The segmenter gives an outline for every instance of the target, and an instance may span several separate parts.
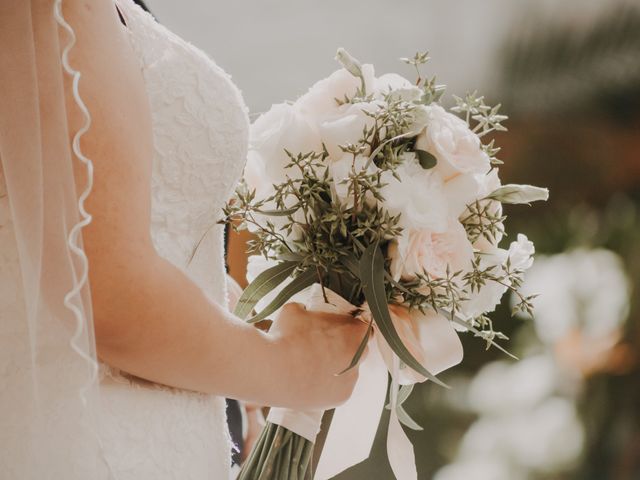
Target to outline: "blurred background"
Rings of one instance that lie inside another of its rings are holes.
[[[501,169],[502,182],[530,183],[551,188],[551,199],[546,205],[508,207],[510,236],[524,232],[537,244],[538,257],[526,280],[528,291],[542,294],[536,301],[537,318],[510,318],[509,298],[493,315],[495,326],[511,336],[506,346],[522,360],[515,362],[468,335],[464,336],[465,360],[441,377],[454,388],[449,391],[428,383],[415,389],[406,409],[425,430],[408,433],[414,442],[420,480],[640,480],[640,231],[640,1],[618,0],[328,0],[244,0],[235,2],[215,0],[148,0],[149,6],[159,21],[207,52],[234,77],[254,115],[281,101],[294,98],[337,68],[332,56],[340,45],[364,62],[375,64],[378,74],[393,71],[413,77],[411,70],[396,59],[427,49],[433,57],[426,69],[449,87],[447,96],[477,89],[491,103],[502,102],[510,132],[496,136],[505,164]],[[393,478],[385,458],[384,417],[371,459],[337,477],[341,480]]]

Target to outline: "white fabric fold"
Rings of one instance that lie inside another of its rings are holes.
[[[387,454],[390,466],[397,480],[417,480],[417,471],[415,461],[415,456],[413,446],[404,431],[399,421],[396,411],[399,386],[398,380],[399,376],[399,358],[393,353],[392,381],[390,389],[390,414],[389,425],[387,435]]]
[[[323,480],[331,478],[350,467],[365,460],[369,457],[384,406],[386,395],[388,379],[387,369],[378,349],[375,340],[371,339],[368,346],[368,354],[359,365],[359,377],[352,395],[348,401],[336,409],[327,436],[315,475],[315,480]]]
[[[267,419],[268,422],[281,426],[299,435],[314,443],[319,432],[324,411],[320,410],[312,411],[296,411],[289,409],[275,407],[270,409]]]
[[[368,343],[368,352],[361,360],[359,366],[359,377],[351,398],[335,410],[315,475],[315,480],[328,480],[346,469],[363,461],[369,457],[385,403],[389,372],[392,378],[389,395],[391,408],[387,438],[387,453],[390,465],[397,480],[418,480],[413,447],[397,416],[397,399],[400,386],[422,382],[425,378],[406,367],[401,369],[400,360],[376,330]],[[391,310],[392,319],[403,341],[430,372],[436,375],[460,362],[463,355],[462,345],[450,321],[435,313],[424,314],[396,309]],[[275,408],[269,412],[268,421],[284,427],[313,442],[318,434],[324,411],[297,412],[285,409]],[[326,303],[320,285],[315,285],[294,300],[303,302],[308,310],[345,314],[353,312],[355,307],[333,292],[325,288],[329,303]]]

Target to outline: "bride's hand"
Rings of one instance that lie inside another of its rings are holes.
[[[307,311],[303,305],[291,302],[283,307],[269,333],[275,337],[278,348],[282,348],[290,354],[291,403],[298,404],[302,408],[331,408],[343,403],[350,397],[358,377],[358,368],[353,368],[347,372],[337,375],[349,365],[366,332],[367,325],[348,315],[340,315]]]

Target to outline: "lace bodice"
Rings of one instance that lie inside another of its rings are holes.
[[[223,228],[216,222],[242,171],[248,142],[248,115],[240,93],[226,73],[201,51],[163,27],[130,0],[117,0],[117,4],[126,22],[132,46],[140,62],[152,113],[154,152],[152,177],[151,232],[154,245],[159,254],[187,273],[213,301],[226,305],[223,242]],[[229,478],[231,446],[227,429],[224,399],[152,384],[101,364],[101,397],[105,413],[101,426],[101,435],[106,457],[118,480],[204,480]],[[22,307],[18,287],[18,257],[12,230],[7,197],[3,193],[4,183],[0,177],[0,334],[0,383],[20,374],[11,364],[11,345],[3,335],[18,325],[12,325],[12,318],[23,317],[16,312]]]
[[[222,269],[221,227],[217,226],[222,207],[231,194],[244,166],[248,137],[248,116],[241,95],[227,74],[202,52],[157,23],[151,16],[126,0],[121,0],[120,4],[125,16],[134,49],[139,57],[151,105],[155,154],[152,179],[152,235],[155,247],[161,255],[185,270],[195,247],[205,234],[209,240],[207,249],[202,243],[197,252],[215,253],[216,267]],[[216,272],[203,285],[208,292],[222,292],[224,288],[223,276]],[[193,266],[203,262],[192,262],[189,269],[200,282],[205,280]],[[210,265],[206,265],[208,272],[212,272]]]

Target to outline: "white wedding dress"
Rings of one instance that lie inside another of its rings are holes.
[[[152,237],[158,253],[186,272],[214,302],[226,304],[226,293],[223,245],[223,227],[215,224],[243,169],[248,141],[248,115],[240,93],[227,74],[202,52],[163,27],[130,0],[118,0],[117,4],[125,19],[132,46],[139,59],[152,112],[155,151],[152,178]],[[100,426],[100,436],[105,456],[116,480],[227,480],[230,475],[231,444],[226,423],[225,402],[223,398],[165,387],[136,378],[101,364],[100,389],[104,412]],[[0,479],[23,480],[11,466],[28,460],[16,435],[25,419],[13,418],[19,410],[21,399],[10,386],[20,383],[21,367],[17,362],[19,343],[12,341],[25,327],[17,321],[23,308],[18,257],[4,181],[0,176],[0,446]],[[67,451],[69,469],[82,470],[85,460],[89,465],[96,460],[79,458]],[[200,242],[195,256],[191,259],[194,248]]]

